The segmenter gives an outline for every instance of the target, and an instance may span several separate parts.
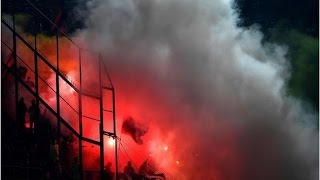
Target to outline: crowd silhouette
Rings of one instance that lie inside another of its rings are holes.
[[[59,153],[63,149],[68,149],[68,143],[65,143],[66,140],[62,134],[57,135],[56,127],[53,127],[49,119],[46,115],[46,110],[41,111],[39,105],[34,98],[32,99],[29,107],[27,106],[27,102],[24,97],[20,97],[16,106],[16,122],[7,112],[2,112],[2,132],[3,136],[2,151],[3,158],[2,163],[3,172],[2,177],[10,179],[18,179],[25,178],[26,174],[32,179],[59,179],[63,176],[68,177],[64,179],[73,179],[67,172],[64,173],[61,166],[61,159]],[[6,171],[6,168],[11,169]],[[67,147],[62,147],[64,145]]]
[[[22,179],[27,173],[29,179],[64,179],[77,180],[82,178],[89,179],[93,176],[92,172],[81,172],[79,157],[70,157],[74,155],[69,145],[78,140],[73,140],[72,133],[68,135],[59,133],[56,124],[51,124],[53,121],[46,114],[46,109],[40,106],[39,99],[33,99],[29,97],[23,97],[20,93],[16,108],[15,121],[10,114],[2,113],[2,126],[3,142],[2,152],[3,156],[2,164],[4,164],[3,168],[10,167],[7,165],[13,165],[15,170],[10,175],[10,171],[4,170],[2,177],[9,179]],[[143,179],[147,180],[156,179],[165,179],[164,174],[156,174],[146,160],[136,172],[130,160],[124,168],[123,173],[119,173],[118,176],[128,180],[138,180]],[[19,66],[18,71],[18,76],[22,81],[33,90],[35,85],[31,78],[26,76],[28,70],[24,66]],[[106,180],[113,180],[115,177],[115,172],[112,171],[112,163],[109,161],[103,169],[102,178]],[[27,167],[28,172],[24,171]]]
[[[29,172],[28,176],[32,179],[65,179],[76,180],[81,179],[82,174],[86,179],[90,179],[94,174],[87,172],[81,172],[79,157],[73,157],[71,161],[69,145],[74,141],[71,135],[57,135],[57,129],[52,126],[50,122],[50,119],[45,116],[45,111],[41,111],[35,99],[32,99],[29,107],[26,105],[25,98],[21,97],[18,102],[16,109],[17,109],[16,113],[17,121],[11,120],[5,121],[4,126],[6,129],[6,135],[3,144],[2,153],[6,155],[3,160],[3,164],[16,164],[25,167],[38,167],[40,171],[34,172]],[[118,176],[125,180],[153,180],[160,180],[165,179],[164,174],[156,174],[155,168],[146,159],[136,171],[129,160],[123,170],[123,173],[119,172]],[[112,163],[108,162],[105,166],[103,172],[103,180],[113,180],[115,177],[115,172],[112,171]],[[67,168],[68,161],[69,158],[70,162],[70,168]],[[7,172],[5,172],[3,177],[6,177]],[[1,116],[5,116],[4,112]],[[22,173],[20,177],[24,177]]]

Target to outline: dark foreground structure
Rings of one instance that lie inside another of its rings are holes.
[[[117,143],[115,121],[115,90],[104,63],[100,55],[81,48],[75,43],[49,18],[32,1],[12,1],[7,0],[0,2],[3,9],[1,22],[2,34],[1,44],[2,92],[1,96],[2,102],[1,118],[2,132],[2,179],[106,179],[104,168],[110,160],[104,149],[105,138],[114,138],[116,147]],[[73,64],[77,64],[76,78],[72,80],[62,71],[63,61],[72,61]],[[84,155],[88,147],[94,148],[99,156],[95,165],[86,164],[86,158],[92,158]],[[50,50],[50,54],[46,51],[41,51],[39,44],[44,45],[42,35],[50,36],[51,42],[55,44],[54,50]],[[89,102],[96,102],[97,116],[91,116],[83,113]],[[91,123],[95,123],[95,130],[99,135],[97,139],[85,135],[86,127]],[[117,158],[113,162],[114,179],[119,179]],[[24,17],[28,17],[30,23],[21,28],[24,25],[20,23],[22,9]],[[53,84],[48,82],[48,78],[44,78],[47,74],[42,72],[49,72],[53,75],[55,80]],[[72,98],[63,95],[66,88],[72,90]],[[96,72],[92,72],[86,65],[89,62],[95,65]],[[66,52],[72,51],[75,55],[71,60],[65,57]],[[104,124],[111,124],[112,129],[108,131]],[[113,157],[117,157],[117,148],[114,149]],[[89,81],[83,79],[87,77],[93,78]],[[51,93],[50,99],[45,94]]]

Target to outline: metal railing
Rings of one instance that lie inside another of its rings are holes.
[[[115,106],[115,90],[111,79],[101,55],[97,55],[95,59],[89,59],[97,62],[99,70],[99,77],[98,84],[99,94],[84,91],[87,88],[83,86],[82,82],[83,76],[82,72],[85,68],[82,63],[85,59],[83,59],[82,53],[92,52],[83,49],[76,44],[72,39],[68,37],[66,33],[62,31],[32,3],[28,0],[26,8],[35,10],[29,15],[35,18],[34,34],[30,36],[34,38],[34,45],[28,42],[25,34],[17,30],[16,26],[14,9],[12,7],[11,18],[2,18],[1,21],[4,26],[12,32],[13,47],[10,47],[9,45],[2,41],[3,45],[13,52],[14,62],[14,67],[8,67],[5,63],[2,62],[2,66],[9,70],[11,74],[15,77],[15,85],[16,89],[15,94],[17,104],[19,93],[18,84],[20,84],[36,98],[36,103],[44,105],[57,119],[58,134],[61,134],[61,125],[63,125],[77,137],[79,142],[79,150],[80,166],[83,167],[82,160],[82,141],[98,145],[100,146],[100,174],[102,178],[104,163],[104,135],[110,135],[116,137]],[[36,44],[42,39],[37,36],[41,34],[40,21],[37,21],[38,17],[42,17],[48,23],[55,27],[54,36],[50,37],[55,40],[56,47],[55,58],[55,65],[52,65],[53,59],[49,59],[47,54],[39,49]],[[59,62],[63,60],[63,53],[68,51],[64,46],[61,50],[61,39],[66,42],[72,45],[72,50],[78,53],[78,58],[75,58],[79,67],[78,72],[80,82],[76,83],[68,77],[65,73],[61,72],[61,66]],[[100,115],[99,119],[87,116],[82,114],[82,97],[85,97],[99,99],[100,103],[99,102]],[[94,140],[83,136],[83,132],[82,117],[96,121],[100,121],[99,128],[99,141]],[[17,74],[17,63],[20,62],[31,72],[35,74],[35,88],[30,88],[23,79],[20,78]],[[60,80],[75,91],[78,96],[78,107],[77,109],[70,104],[67,99],[61,96]],[[56,80],[56,87],[55,89],[48,84],[44,78],[39,75],[39,69],[38,65],[40,61],[46,65],[55,74]],[[77,128],[73,127],[61,114],[61,104],[60,99],[77,115],[79,127]],[[49,105],[46,100],[40,96],[39,81],[44,84],[52,91],[56,94],[56,107],[54,108]],[[19,48],[26,48],[34,54],[34,69],[17,54],[17,39],[21,43]],[[104,129],[104,117],[103,112],[105,111],[112,113],[113,131],[106,133]],[[112,99],[110,103],[112,105],[112,109],[107,109],[103,106],[104,102],[103,91],[110,91],[112,95]],[[116,175],[118,170],[117,158],[116,161]],[[117,148],[115,148],[116,158],[117,156]],[[115,138],[116,143],[115,147],[117,147],[117,138]]]

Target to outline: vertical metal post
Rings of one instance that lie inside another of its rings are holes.
[[[115,173],[116,177],[115,175],[116,180],[118,180],[118,150],[117,145],[118,145],[117,141],[118,141],[117,137],[116,128],[116,116],[115,101],[115,91],[113,86],[112,91],[112,101],[113,111],[112,109],[113,115],[113,126],[114,130],[115,144],[115,165],[116,163],[115,167],[116,167],[115,171],[116,171]]]
[[[57,71],[55,72],[56,74],[56,103],[57,121],[57,142],[59,146],[60,147],[61,147],[60,138],[61,129],[60,112],[60,107],[59,84],[59,74],[58,76],[59,68],[59,32],[57,28],[56,30],[56,63],[56,67]],[[59,156],[61,153],[61,148],[59,148]],[[59,159],[61,162],[60,156]]]
[[[104,126],[103,119],[103,93],[102,89],[101,74],[101,59],[99,55],[99,79],[100,97],[100,135],[100,166],[101,170],[100,175],[101,173],[101,179],[103,178],[104,162],[104,141],[103,124]]]
[[[37,35],[39,28],[39,24],[38,17],[36,17],[36,21],[34,39],[35,43],[34,48],[35,49],[34,54],[35,70],[35,83],[36,103],[36,107],[39,107],[39,83],[38,79],[39,81],[38,65],[37,48]],[[36,118],[39,123],[39,113],[38,116]]]
[[[82,118],[82,71],[81,54],[81,48],[79,48],[79,95],[78,93],[79,101],[79,129],[80,133],[79,144],[79,155],[80,167],[80,171],[81,179],[83,179],[83,165],[82,148],[82,139],[83,135]]]
[[[12,53],[14,60],[14,74],[16,75],[15,80],[15,97],[16,113],[16,121],[18,121],[18,106],[19,96],[18,79],[17,80],[18,76],[18,72],[17,57],[16,58],[17,53],[16,40],[15,23],[15,16],[14,7],[12,7],[12,12],[13,28],[13,55]]]

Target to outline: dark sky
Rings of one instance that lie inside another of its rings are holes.
[[[236,7],[240,13],[240,15],[242,22],[239,23],[240,26],[249,26],[253,24],[258,24],[261,26],[263,31],[265,31],[281,22],[285,22],[288,28],[294,28],[317,37],[318,37],[319,23],[319,0],[246,0],[236,0]],[[84,15],[81,19],[74,11],[75,6],[84,10],[85,0],[43,0],[45,1],[32,0],[42,11],[47,13],[48,17],[54,18],[60,10],[63,12],[63,21],[70,26],[71,25],[76,27],[68,27],[68,29],[72,31],[81,26]],[[19,12],[26,10],[25,6],[19,8]],[[7,2],[12,5],[11,1],[6,0],[1,3]],[[17,0],[17,2],[23,2],[23,0]],[[6,10],[3,5],[2,10]]]
[[[240,12],[240,15],[243,21],[242,21],[241,25],[247,26],[256,23],[260,25],[265,30],[273,27],[281,21],[286,23],[289,27],[287,28],[294,28],[306,33],[310,34],[314,36],[318,36],[319,24],[319,0],[262,0],[236,0],[237,5]]]

